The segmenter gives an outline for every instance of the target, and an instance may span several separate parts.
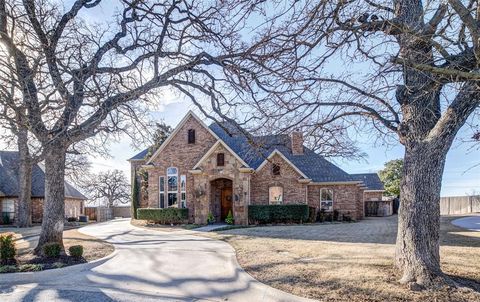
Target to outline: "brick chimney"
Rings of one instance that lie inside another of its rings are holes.
[[[303,135],[301,131],[296,130],[291,133],[291,142],[292,154],[295,155],[303,155],[304,152],[303,147]]]

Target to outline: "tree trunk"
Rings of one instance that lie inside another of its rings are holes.
[[[400,282],[425,287],[430,287],[446,283],[447,279],[442,272],[440,266],[439,243],[440,215],[440,194],[442,177],[446,155],[446,151],[442,148],[438,148],[429,143],[406,144],[403,175],[401,186],[401,197],[398,218],[398,231],[396,247],[396,265],[403,275]]]
[[[31,226],[31,201],[32,179],[32,168],[33,164],[32,159],[29,152],[29,148],[27,142],[28,136],[27,138],[28,132],[26,131],[19,130],[17,136],[17,142],[19,153],[19,190],[18,209],[17,226],[22,228]]]
[[[66,148],[56,145],[56,147],[52,146],[45,150],[45,198],[43,210],[43,215],[42,228],[38,244],[35,250],[35,254],[43,254],[43,247],[46,243],[50,243],[54,242],[59,244],[64,250],[63,241],[63,236],[65,213],[65,204],[64,200],[65,194],[65,186],[64,182],[65,168]]]

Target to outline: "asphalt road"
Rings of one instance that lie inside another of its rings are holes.
[[[128,220],[123,219],[83,227],[79,231],[107,241],[115,245],[115,252],[108,257],[95,262],[53,270],[31,273],[0,274],[0,301],[158,301],[246,301],[250,302],[261,301],[308,301],[270,287],[255,280],[238,265],[233,248],[224,242],[192,235],[192,232],[165,232],[138,228],[131,225]]]

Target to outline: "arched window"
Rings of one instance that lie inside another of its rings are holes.
[[[171,167],[167,168],[167,206],[170,207],[176,205],[178,202],[178,169],[174,167]]]
[[[280,170],[281,170],[279,165],[277,164],[273,164],[272,167],[272,174],[275,175],[280,175]]]
[[[331,189],[322,188],[320,191],[320,209],[322,209],[326,211],[333,211],[333,190]]]
[[[225,156],[224,158],[224,153],[218,153],[217,156],[217,166],[223,166],[225,165],[224,160]]]
[[[283,202],[283,187],[277,186],[271,186],[273,187],[269,187],[269,204],[282,204]]]
[[[188,132],[188,144],[195,144],[195,138],[196,140],[195,133],[195,129],[189,129]]]

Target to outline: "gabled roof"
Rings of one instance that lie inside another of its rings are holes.
[[[256,169],[276,150],[280,153],[306,176],[314,182],[344,182],[357,181],[347,173],[318,154],[309,149],[304,146],[304,154],[300,155],[293,155],[291,148],[291,141],[288,135],[277,135],[257,136],[253,137],[254,145],[259,147],[254,147],[248,142],[247,138],[243,135],[234,127],[225,123],[220,125],[214,122],[210,127],[216,134],[252,168]],[[228,134],[224,129],[228,129]]]
[[[193,169],[197,169],[199,165],[211,155],[216,149],[219,145],[221,145],[226,149],[246,168],[248,168],[248,164],[233,151],[229,146],[225,144],[222,140],[218,139],[216,143],[210,148],[194,166]]]
[[[146,148],[146,149],[138,153],[131,158],[127,160],[129,161],[144,160],[148,153],[149,149],[150,148]]]
[[[357,180],[361,181],[365,184],[367,188],[366,190],[378,191],[382,191],[384,190],[384,186],[377,173],[363,173],[361,174],[351,174],[351,176]]]
[[[19,192],[19,177],[18,173],[19,153],[16,151],[0,151],[0,196],[13,197],[17,197]],[[32,197],[45,197],[45,174],[39,165],[35,165],[32,170]],[[66,181],[65,184],[65,197],[86,200],[87,198]]]
[[[146,164],[148,164],[158,156],[161,152],[177,134],[190,117],[194,118],[194,119],[208,131],[217,139],[219,139],[217,135],[192,111],[190,110],[184,117],[176,127],[172,134],[168,137],[156,151],[148,160]]]

